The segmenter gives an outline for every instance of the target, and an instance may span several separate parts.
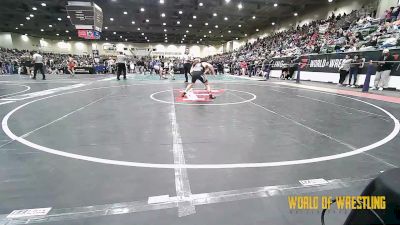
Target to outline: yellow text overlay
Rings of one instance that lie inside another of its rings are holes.
[[[335,196],[337,197],[329,196],[288,196],[288,201],[289,209],[294,210],[310,210],[331,209],[346,210],[353,210],[371,209],[375,210],[380,209],[386,209],[386,201],[385,196]],[[335,199],[336,203],[334,205],[333,203]]]

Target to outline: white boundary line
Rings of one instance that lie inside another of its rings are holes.
[[[181,217],[190,215],[196,213],[195,207],[190,199],[192,194],[189,181],[187,170],[186,168],[175,168],[175,185],[177,197],[179,201],[178,204],[178,216]],[[181,165],[185,165],[185,160],[181,136],[179,130],[179,126],[177,122],[175,104],[171,104],[171,108],[170,115],[171,124],[173,141],[173,152],[174,164]],[[174,92],[172,88],[171,95],[172,101],[174,101]]]
[[[29,136],[35,132],[51,125],[66,118],[71,115],[83,110],[92,105],[98,102],[103,100],[109,96],[104,96],[102,97],[97,99],[83,106],[68,113],[63,116],[60,117],[48,123],[37,128],[33,130],[28,132],[21,136],[23,138],[25,138]]]
[[[244,76],[239,76],[227,74],[225,76],[237,78],[248,80],[257,81],[265,81],[265,78],[259,78],[255,76],[253,77],[255,78]]]
[[[234,105],[241,104],[253,101],[258,97],[255,94],[248,92],[236,90],[229,89],[225,89],[225,91],[229,91],[243,93],[244,93],[249,95],[253,97],[250,99],[238,102],[219,103],[198,103],[200,104],[192,103],[180,103],[170,102],[162,100],[155,98],[156,95],[163,93],[169,92],[170,90],[161,91],[151,94],[150,97],[153,100],[161,103],[170,104],[180,105],[193,106],[219,106]]]
[[[16,101],[6,101],[4,102],[0,102],[0,105],[11,104],[9,103],[13,103]]]
[[[321,100],[304,96],[300,95],[295,95],[296,97],[308,99],[314,101],[321,102],[348,109],[350,109],[365,113],[372,115],[377,116],[381,119],[386,121],[389,122],[389,120],[385,120],[386,116],[381,115],[366,111],[362,110],[337,104],[328,102]],[[388,166],[393,168],[397,168],[398,167],[378,157],[374,156],[371,154],[365,152],[361,153],[364,154]],[[325,134],[321,134],[335,141],[348,147],[353,150],[357,148],[351,145],[337,139],[331,137]],[[295,123],[299,123],[301,126],[305,126],[298,122],[284,116],[279,115],[281,114],[276,114],[277,115],[289,120],[290,120]],[[277,92],[279,93],[290,94],[290,93],[282,91],[271,89],[271,91]],[[250,102],[262,108],[275,114],[273,111],[265,109],[263,106],[254,103],[254,102]],[[314,129],[307,127],[307,129],[314,131]],[[321,132],[316,131],[319,133]]]
[[[58,95],[49,96],[26,103],[10,111],[2,120],[2,128],[8,137],[30,147],[44,152],[69,158],[93,162],[104,164],[134,167],[169,169],[183,168],[192,169],[222,169],[245,168],[252,168],[271,167],[295,165],[306,164],[339,159],[352,156],[357,155],[381,146],[389,142],[395,138],[400,131],[400,124],[397,118],[384,109],[371,103],[358,99],[337,94],[329,93],[327,94],[343,97],[369,105],[387,114],[394,122],[394,127],[391,133],[383,139],[372,144],[348,152],[327,156],[304,159],[300,160],[280,161],[273,162],[253,163],[220,164],[184,164],[186,165],[178,164],[161,164],[136,162],[113,160],[87,156],[65,152],[60,150],[50,148],[36,144],[14,134],[8,127],[8,121],[12,114],[24,107],[33,103],[39,101],[67,94],[77,93],[100,89],[111,88],[113,87],[100,87],[98,88],[89,89],[57,94]],[[113,86],[117,88],[121,86]]]
[[[55,88],[53,89],[49,89],[41,91],[25,94],[16,96],[12,96],[12,98],[3,99],[6,100],[14,100],[12,101],[24,100],[33,98],[40,97],[48,95],[53,94],[60,92],[82,87],[89,85],[90,84],[81,83],[79,84],[73,85]]]
[[[24,93],[30,90],[31,88],[31,87],[26,85],[20,84],[4,84],[2,85],[6,85],[21,86],[27,88],[22,91],[17,92],[9,94],[3,95],[0,96],[0,98],[8,97],[10,96],[19,94]]]
[[[207,205],[221,203],[234,202],[252,199],[263,199],[280,196],[290,196],[302,194],[334,190],[357,186],[364,186],[377,176],[369,176],[371,177],[353,178],[333,179],[329,180],[325,183],[316,184],[313,186],[305,186],[298,183],[289,185],[281,185],[257,187],[206,193],[194,194],[190,197],[194,205]],[[77,220],[81,221],[85,218],[90,218],[106,216],[137,213],[176,208],[180,200],[175,196],[164,195],[169,197],[159,202],[151,203],[147,200],[130,202],[117,203],[102,205],[96,205],[59,209],[52,209],[46,216],[31,216],[15,219],[7,219],[7,214],[0,214],[0,225],[13,224],[41,224],[54,222],[58,221]],[[154,196],[147,199],[158,198],[161,196]]]
[[[321,136],[325,137],[346,147],[352,150],[353,150],[357,149],[353,146],[349,144],[330,136],[330,135],[323,133],[312,128],[288,117],[280,114],[263,106],[253,102],[251,102],[251,104],[260,108],[279,117],[283,118],[292,122],[293,123],[306,129]],[[241,98],[240,96],[234,95],[235,96]]]
[[[342,105],[334,103],[329,102],[322,100],[314,98],[301,95],[294,95],[297,97],[307,99],[313,101],[319,102],[331,105],[346,109],[354,110],[360,112],[372,115],[383,118],[387,118],[387,116],[385,116],[378,114],[367,111],[362,110],[355,108]],[[274,89],[269,89],[272,91],[285,94],[291,94],[291,93],[278,90]],[[386,120],[384,121],[389,121],[387,120]]]

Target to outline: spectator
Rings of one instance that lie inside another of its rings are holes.
[[[384,19],[385,22],[391,22],[391,15],[393,8],[394,7],[389,8],[391,9],[385,10]]]
[[[393,65],[394,58],[390,53],[389,49],[384,49],[381,57],[379,60],[377,68],[377,72],[375,76],[374,87],[372,87],[372,91],[377,89],[382,92],[385,87],[386,89],[390,79],[390,75]]]
[[[295,72],[298,68],[299,58],[292,57],[290,62],[289,71],[287,78],[290,80],[292,80]]]
[[[284,80],[288,78],[287,75],[288,77],[289,71],[289,64],[285,63],[283,63],[282,68],[282,72],[280,78],[280,79],[284,79]]]
[[[391,15],[391,22],[392,22],[396,21],[398,16],[399,16],[400,4],[398,6],[393,8]]]
[[[344,60],[343,60],[342,64],[339,69],[340,74],[340,78],[339,81],[338,86],[343,86],[343,82],[344,82],[349,72],[352,61],[352,59],[350,59],[350,55],[346,55]]]
[[[349,77],[349,81],[348,86],[353,87],[353,88],[356,87],[358,74],[360,69],[361,67],[362,69],[362,61],[359,56],[360,55],[355,55],[353,61],[352,59],[352,63],[350,67]],[[353,78],[353,85],[351,85],[351,82]]]
[[[248,64],[243,60],[242,59],[240,63],[241,75],[244,76],[245,76],[248,68]]]

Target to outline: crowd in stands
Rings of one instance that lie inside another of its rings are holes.
[[[329,18],[312,22],[303,26],[299,26],[258,39],[252,43],[247,43],[239,49],[232,52],[206,58],[206,60],[213,64],[217,71],[221,73],[227,70],[231,73],[251,76],[260,74],[262,68],[277,57],[291,57],[291,61],[295,63],[300,55],[339,52],[350,52],[382,49],[400,46],[400,6],[387,9],[383,18],[375,18],[374,12],[369,12],[364,8],[347,14],[339,15],[332,14]],[[0,74],[25,73],[31,63],[30,51],[0,48]],[[150,57],[138,58],[132,56],[127,63],[128,70],[142,73],[150,70],[156,65],[165,68],[165,64],[173,63],[179,68],[183,68],[183,62],[175,59],[151,59]],[[41,53],[48,73],[63,73],[67,63],[68,54]],[[88,66],[93,67],[101,65],[105,68],[104,72],[115,72],[115,60],[108,56],[94,59],[89,56],[73,56],[79,66]],[[293,76],[294,69],[288,66],[284,70],[289,77]]]
[[[0,48],[0,74],[30,74],[30,70],[33,65],[32,62],[32,51],[24,50],[12,49]],[[56,73],[63,72],[62,70],[66,67],[69,54],[44,53],[40,53],[43,57],[44,63],[46,66],[46,73]],[[93,60],[90,56],[84,55],[73,55],[74,58],[79,66],[93,66]]]
[[[314,21],[308,24],[301,26],[294,27],[288,30],[272,34],[263,38],[258,38],[254,43],[247,43],[240,48],[232,52],[209,57],[207,60],[215,63],[219,63],[227,65],[232,73],[238,74],[257,75],[257,68],[262,68],[262,65],[270,62],[273,58],[286,57],[290,57],[293,61],[301,55],[340,52],[348,52],[374,50],[389,48],[400,46],[400,31],[399,27],[400,23],[400,5],[397,7],[393,7],[387,10],[383,18],[374,18],[374,12],[368,12],[364,9],[357,11],[353,11],[349,14],[337,15],[333,14],[325,20]]]
[[[67,73],[67,66],[69,58],[72,57],[75,62],[77,67],[84,67],[99,68],[94,72],[103,73],[116,73],[116,66],[115,57],[109,56],[101,56],[95,59],[88,55],[74,55],[38,52],[43,56],[43,60],[46,74],[63,74]],[[31,74],[33,65],[32,60],[32,51],[12,49],[0,48],[0,74]],[[166,72],[170,66],[172,64],[176,72],[182,72],[184,61],[176,58],[170,58],[158,57],[157,59],[149,57],[141,57],[129,56],[127,63],[127,70],[132,73],[145,73],[154,71],[154,67],[163,68],[161,71]]]

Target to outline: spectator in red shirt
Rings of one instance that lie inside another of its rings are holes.
[[[240,62],[240,66],[243,77],[244,75],[245,77],[248,67],[247,63],[243,60]]]

